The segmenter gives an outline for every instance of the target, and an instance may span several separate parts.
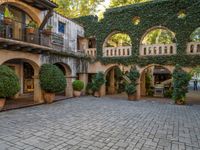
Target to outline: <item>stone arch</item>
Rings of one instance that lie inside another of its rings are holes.
[[[106,43],[113,35],[118,34],[120,33],[125,34],[129,36],[131,40],[131,46],[133,42],[129,33],[122,31],[117,30],[115,31],[114,31],[107,35],[107,36],[104,40],[103,44],[103,48],[106,47]]]
[[[140,98],[142,96],[146,96],[146,87],[145,83],[146,85],[145,81],[146,75],[145,77],[146,73],[146,71],[145,73],[146,69],[147,69],[155,66],[164,68],[169,71],[170,74],[172,74],[175,67],[173,66],[169,66],[157,64],[151,64],[142,68],[140,68],[139,73],[140,71],[139,85],[138,89],[140,94]]]
[[[5,4],[9,4],[19,8],[24,11],[30,16],[31,16],[32,19],[37,22],[38,25],[42,24],[41,23],[41,19],[39,17],[39,13],[40,11],[36,9],[34,9],[30,6],[25,3],[21,2],[22,1],[12,0],[8,0],[0,2],[0,5]]]
[[[147,35],[149,33],[152,31],[156,30],[157,29],[162,29],[170,32],[174,34],[174,38],[177,44],[177,38],[176,40],[175,32],[174,32],[170,29],[164,26],[154,26],[150,28],[145,31],[140,40],[140,44],[141,46],[144,39]]]
[[[63,73],[65,74],[67,83],[67,86],[65,90],[65,96],[68,97],[72,97],[73,95],[72,80],[72,71],[69,65],[65,63],[61,62],[57,62],[53,64],[57,66],[63,71],[65,71]]]

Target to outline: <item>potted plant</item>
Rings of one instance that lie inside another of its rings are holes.
[[[63,92],[65,90],[67,83],[66,84],[66,79],[63,73],[56,65],[50,64],[43,64],[41,67],[39,75],[40,83],[41,87],[44,91],[44,99],[46,102],[47,103],[52,103],[55,98],[55,93]]]
[[[100,93],[100,89],[102,85],[106,82],[104,75],[102,72],[99,72],[93,77],[92,82],[92,89],[94,92],[94,96],[96,97],[100,97],[101,96]]]
[[[43,33],[48,36],[50,36],[52,34],[52,30],[53,26],[52,25],[48,25],[47,24],[46,29],[45,28]]]
[[[129,83],[131,84],[127,84],[125,87],[125,90],[128,96],[128,100],[132,100],[130,101],[136,100],[136,85],[132,83]]]
[[[136,67],[133,67],[127,75],[127,77],[128,77],[130,81],[127,83],[126,84],[125,90],[128,96],[128,99],[131,100],[135,100],[137,99],[136,94],[137,88],[136,88],[138,83],[137,83],[140,76],[140,74],[138,70],[137,71]]]
[[[9,25],[12,24],[13,18],[14,18],[13,14],[9,11],[8,7],[5,7],[4,16],[4,20],[3,21],[5,25]]]
[[[173,92],[172,96],[175,102],[175,104],[182,105],[186,104],[185,103],[186,93],[188,92],[188,88],[189,82],[191,79],[191,75],[183,70],[182,69],[180,65],[176,65],[175,69],[174,70],[172,75],[173,79]]]
[[[87,94],[92,95],[93,94],[92,85],[93,87],[92,83],[88,83],[86,87],[86,90]]]
[[[3,65],[1,65],[0,68],[0,112],[4,106],[6,98],[9,97],[11,97],[18,93],[20,89],[20,85],[19,80],[17,76],[14,71],[7,66]]]
[[[28,34],[35,34],[36,27],[37,29],[38,27],[38,26],[36,22],[32,20],[27,24],[26,30]]]
[[[83,91],[84,86],[84,82],[80,80],[75,80],[72,84],[74,92],[73,90],[73,93],[75,97],[80,97],[81,93],[82,89]]]

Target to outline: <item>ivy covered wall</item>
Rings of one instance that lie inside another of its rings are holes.
[[[87,37],[96,37],[97,47],[97,60],[102,62],[103,64],[116,63],[127,65],[133,64],[137,64],[143,66],[150,64],[159,64],[174,65],[178,63],[183,66],[191,66],[200,65],[200,55],[186,55],[187,43],[190,42],[190,36],[194,30],[200,26],[200,0],[154,0],[156,1],[144,3],[131,5],[117,8],[109,9],[104,13],[104,19],[98,22],[98,18],[95,16],[88,16],[74,19],[84,26]],[[140,57],[139,54],[140,43],[144,34],[145,34],[147,30],[157,26],[161,26],[167,28],[175,33],[176,37],[177,49],[177,55],[173,56],[150,56]],[[132,57],[103,58],[102,55],[103,44],[107,36],[109,36],[113,31],[118,31],[129,35],[132,41]],[[183,10],[187,13],[185,18],[178,18],[178,13]],[[132,21],[134,17],[140,17],[140,22],[138,25],[134,25]]]

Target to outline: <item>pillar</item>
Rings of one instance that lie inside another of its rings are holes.
[[[65,96],[68,97],[73,97],[73,90],[72,83],[73,77],[69,76],[66,77],[67,85],[65,91]]]
[[[109,76],[110,84],[108,88],[108,93],[111,94],[115,94],[115,71],[113,68],[110,72],[110,78]]]
[[[88,83],[88,74],[86,73],[80,73],[79,76],[79,80],[83,81],[84,83],[84,88],[82,92],[83,95],[87,94],[86,93],[86,87]]]
[[[141,84],[139,80],[136,88],[137,89],[136,94],[136,98],[137,100],[141,99],[141,90],[140,92],[141,89],[140,84]]]
[[[34,102],[41,103],[45,102],[44,101],[42,90],[40,86],[40,84],[39,75],[35,75],[34,77],[33,75],[34,83]]]

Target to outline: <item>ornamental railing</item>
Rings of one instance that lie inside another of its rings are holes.
[[[145,45],[141,45],[140,48],[140,56],[155,56],[159,55],[157,56],[162,55],[175,55],[177,53],[176,50],[176,44],[174,43],[172,44],[161,44]]]
[[[105,47],[103,50],[103,57],[124,57],[131,56],[132,54],[132,47],[130,46],[124,46],[122,47]]]
[[[200,54],[200,42],[190,42],[189,44],[188,42],[187,49],[187,54]]]
[[[97,51],[96,53],[96,48],[89,48],[85,50],[85,54],[89,56],[96,57]]]

